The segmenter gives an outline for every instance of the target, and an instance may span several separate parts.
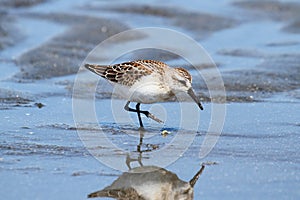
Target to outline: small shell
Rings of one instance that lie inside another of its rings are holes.
[[[163,130],[161,133],[162,136],[165,137],[170,134],[172,133],[166,130]]]

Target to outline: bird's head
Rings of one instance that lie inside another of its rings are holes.
[[[174,199],[183,200],[192,200],[194,195],[194,187],[196,183],[203,171],[206,165],[202,164],[201,168],[194,176],[189,182],[181,182],[178,186],[175,194]]]
[[[184,92],[188,94],[197,104],[202,111],[203,109],[199,99],[196,96],[192,88],[192,77],[188,71],[186,69],[182,68],[175,68],[175,72],[172,77],[173,83],[172,89],[175,93]]]
[[[174,199],[179,200],[192,200],[194,195],[194,190],[189,183],[185,183],[184,185],[179,188],[174,197]]]

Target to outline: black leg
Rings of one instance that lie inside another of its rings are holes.
[[[140,108],[140,103],[137,103],[136,106],[136,111],[137,113],[140,126],[141,127],[143,127],[143,125],[140,113],[141,113]]]
[[[137,113],[140,125],[140,127],[144,127],[141,116],[141,114],[140,105],[142,104],[138,103],[137,103],[135,109],[129,107],[130,101],[127,101],[126,105],[125,105],[124,109],[130,112],[135,112]]]
[[[130,101],[128,101],[125,106],[124,109],[130,112],[135,112],[137,113],[140,126],[141,127],[143,127],[143,125],[140,113],[143,113],[144,115],[144,112],[140,110],[140,103],[137,103],[136,105],[136,109],[133,109],[129,107]]]
[[[129,107],[130,101],[128,101],[125,106],[124,109],[127,111],[132,112],[136,112],[138,114],[139,124],[140,122],[140,127],[143,127],[143,125],[140,114],[142,113],[143,114],[147,117],[152,119],[160,123],[162,123],[162,121],[161,120],[157,118],[152,114],[148,111],[146,111],[140,110],[140,103],[137,103],[136,105],[136,109],[133,109]]]

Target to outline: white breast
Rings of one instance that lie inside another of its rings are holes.
[[[166,85],[162,82],[156,79],[156,77],[150,75],[140,79],[140,80],[130,87],[117,84],[115,86],[115,92],[128,100],[133,102],[137,102],[147,104],[172,100],[174,97],[169,88],[168,85]]]

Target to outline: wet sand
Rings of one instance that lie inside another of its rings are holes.
[[[142,105],[146,109],[151,109],[160,116],[164,116],[162,107],[168,113],[163,126],[144,118],[148,130],[142,144],[137,130],[136,115],[130,115],[132,119],[123,124],[116,123],[111,101],[111,89],[107,84],[105,90],[97,88],[95,105],[98,119],[106,138],[133,156],[133,165],[138,166],[137,158],[141,156],[143,163],[148,163],[156,152],[162,149],[173,140],[177,132],[183,132],[188,135],[196,134],[193,142],[184,154],[167,168],[183,180],[188,180],[199,169],[202,162],[211,161],[219,164],[207,167],[195,187],[195,199],[298,199],[300,195],[298,190],[300,181],[299,170],[300,158],[298,154],[300,139],[299,135],[300,83],[300,43],[299,26],[300,4],[277,1],[224,1],[217,7],[208,2],[179,4],[157,6],[154,2],[140,3],[135,5],[122,2],[103,2],[93,1],[88,3],[79,0],[72,3],[45,1],[23,1],[18,0],[0,2],[0,70],[0,125],[0,196],[5,199],[85,199],[88,194],[110,184],[123,173],[104,165],[92,156],[77,133],[77,128],[91,136],[99,131],[98,128],[76,127],[73,120],[72,95],[75,76],[81,64],[87,55],[97,44],[115,34],[131,28],[147,26],[167,27],[184,33],[196,39],[211,55],[221,73],[226,90],[226,107],[227,111],[224,128],[217,144],[209,155],[202,159],[199,158],[199,149],[206,135],[211,116],[211,97],[203,79],[195,71],[194,67],[175,54],[150,49],[133,52],[123,57],[133,59],[158,59],[177,67],[182,65],[194,75],[193,84],[196,92],[204,103],[205,110],[200,113],[201,118],[199,131],[195,132],[179,129],[180,112],[178,102],[164,103],[156,106]],[[120,160],[121,165],[126,167],[127,154],[111,149],[103,151],[103,156]],[[82,100],[91,86],[92,80],[82,84]],[[210,70],[213,66],[206,64],[196,66],[200,70]],[[128,116],[121,107],[118,111],[119,116]],[[122,107],[125,101],[117,98],[116,104]],[[166,135],[161,134],[162,130],[166,130],[170,133]],[[138,39],[130,37],[121,42]],[[144,152],[139,155],[138,148]],[[174,152],[181,149],[174,147]],[[103,147],[99,147],[101,153]]]

